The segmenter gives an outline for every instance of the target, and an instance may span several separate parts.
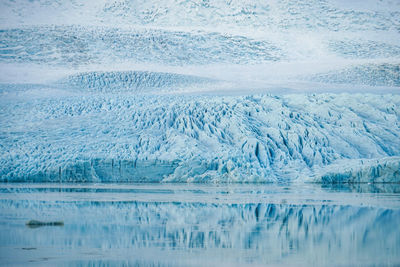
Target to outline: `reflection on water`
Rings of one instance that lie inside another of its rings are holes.
[[[233,266],[274,264],[315,265],[400,265],[400,185],[344,185],[336,186],[306,185],[225,185],[93,184],[0,184],[0,265],[23,265],[27,263],[67,265],[114,265],[174,266],[201,265]],[[63,221],[64,226],[48,224],[33,229],[24,225],[31,220],[46,222]]]

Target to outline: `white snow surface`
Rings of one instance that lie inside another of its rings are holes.
[[[306,1],[275,0],[271,1],[184,1],[178,0],[144,1],[119,0],[115,1],[46,1],[9,0],[0,2],[0,181],[103,181],[206,182],[266,182],[283,181],[346,182],[400,182],[399,166],[400,158],[400,3],[391,0],[369,1],[344,1],[340,0]]]

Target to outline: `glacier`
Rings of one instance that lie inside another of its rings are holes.
[[[79,182],[118,181],[199,182],[261,182],[309,180],[323,182],[398,182],[400,157],[400,95],[351,94],[299,94],[236,96],[162,95],[138,95],[137,91],[119,92],[77,91],[72,90],[69,95],[38,97],[28,100],[21,94],[5,93],[1,103],[2,138],[1,155],[1,181],[74,181]],[[338,167],[348,164],[351,168]]]
[[[0,181],[17,182],[187,182],[205,183],[288,182],[346,183],[373,182],[400,182],[400,4],[391,0],[355,2],[338,0],[310,1],[187,1],[163,0],[158,2],[121,0],[115,1],[33,1],[18,0],[0,2]]]
[[[1,0],[0,5],[0,265],[13,266],[39,265],[70,266],[257,266],[271,265],[366,266],[400,265],[400,49],[400,0],[156,0]]]

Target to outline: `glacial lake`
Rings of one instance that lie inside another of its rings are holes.
[[[1,183],[0,188],[0,266],[7,266],[101,266],[109,265],[128,266],[248,266],[281,265],[310,266],[381,266],[400,265],[400,184],[357,184],[335,185],[307,184],[226,184],[215,185],[205,184],[113,184]],[[63,222],[55,225],[26,225],[31,219],[46,223]]]

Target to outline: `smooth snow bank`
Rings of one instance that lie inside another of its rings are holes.
[[[93,94],[27,99],[11,98],[1,101],[0,175],[2,181],[142,181],[175,182],[257,182],[290,181],[311,177],[320,177],[321,182],[399,182],[398,159],[400,152],[400,95],[345,94],[229,96],[176,96],[93,93]],[[356,165],[350,175],[344,174],[342,166],[351,166]],[[366,161],[366,168],[356,159],[378,159],[378,163]],[[330,166],[326,175],[321,170],[326,166]]]

